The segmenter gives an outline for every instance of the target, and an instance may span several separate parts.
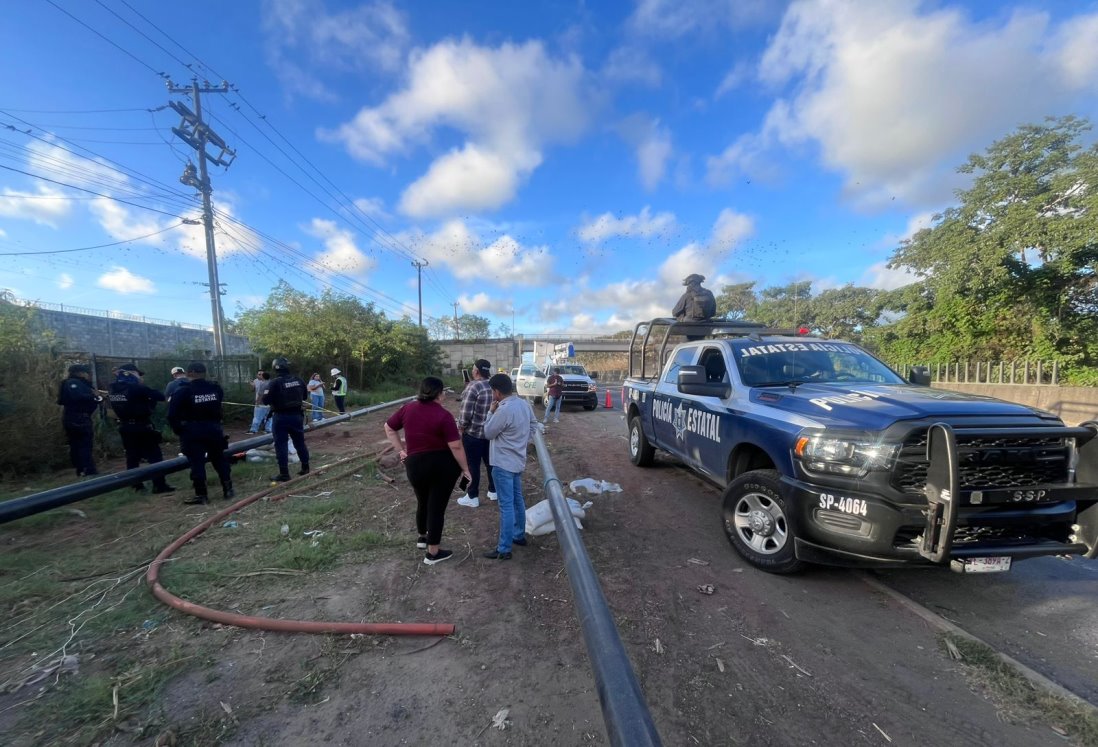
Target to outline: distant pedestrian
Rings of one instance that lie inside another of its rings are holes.
[[[488,381],[492,374],[489,361],[479,358],[474,364],[471,374],[471,380],[462,392],[460,411],[457,422],[462,435],[462,443],[469,462],[472,477],[465,494],[456,501],[460,505],[473,508],[479,507],[480,469],[482,462],[488,475],[488,486],[487,497],[493,501],[497,499],[497,495],[489,457],[489,442],[484,436],[483,427],[492,403],[492,394]]]
[[[497,546],[483,555],[487,558],[504,560],[512,558],[512,545],[525,546],[525,505],[522,484],[522,476],[526,465],[528,444],[533,430],[537,427],[537,419],[529,403],[515,393],[513,382],[507,374],[495,374],[489,381],[493,397],[490,413],[484,427],[484,434],[490,441],[492,471],[497,489],[500,518]]]
[[[187,375],[190,383],[178,390],[169,403],[168,419],[173,431],[180,436],[181,447],[190,464],[190,474],[195,493],[193,497],[184,500],[184,504],[204,504],[208,503],[207,479],[205,465],[207,459],[219,476],[224,498],[230,499],[236,496],[231,479],[231,466],[224,453],[228,445],[222,426],[222,403],[224,399],[224,392],[219,384],[206,379],[207,368],[203,362],[195,361],[187,366]]]
[[[88,365],[75,364],[68,367],[68,375],[59,388],[57,404],[63,407],[62,423],[68,443],[71,463],[78,477],[97,475],[98,473],[93,457],[94,428],[91,416],[98,408],[102,398],[91,385],[91,370]]]
[[[563,400],[563,394],[564,380],[560,373],[560,369],[556,367],[552,367],[550,374],[546,380],[547,394],[544,412],[542,422],[547,423],[551,413],[555,412],[554,422],[559,423],[561,408]]]
[[[385,422],[384,429],[387,438],[397,451],[417,499],[416,526],[418,533],[417,548],[425,549],[424,564],[433,565],[452,557],[452,551],[440,548],[446,508],[459,474],[470,480],[470,470],[454,418],[442,405],[445,395],[445,384],[437,377],[427,377],[422,382],[416,400],[405,404]],[[405,434],[405,443],[401,442],[400,430]]]
[[[169,400],[175,391],[181,386],[188,384],[189,380],[187,379],[185,369],[179,366],[171,368],[171,379],[167,385],[164,392],[166,400]]]
[[[254,402],[252,422],[247,433],[256,435],[262,428],[268,433],[272,432],[269,416],[270,406],[263,404],[263,398],[271,379],[270,374],[264,370],[259,370],[251,384],[254,391]]]
[[[348,384],[347,379],[338,368],[331,368],[331,375],[334,379],[331,385],[331,389],[335,402],[337,408],[340,414],[345,413],[345,401],[348,391]]]
[[[156,403],[166,401],[165,394],[143,384],[143,372],[132,362],[118,367],[115,381],[110,384],[109,391],[110,404],[119,421],[119,432],[125,452],[127,470],[136,469],[143,459],[152,465],[163,460],[160,444],[163,440],[162,433],[150,423]],[[154,494],[166,493],[174,491],[162,475],[152,479]],[[138,482],[132,488],[137,491],[144,490],[143,482]]]
[[[309,474],[310,468],[310,455],[305,442],[303,422],[304,416],[304,403],[309,397],[306,384],[302,379],[291,374],[289,361],[282,356],[274,360],[271,367],[275,374],[275,378],[271,380],[263,396],[263,403],[271,407],[271,418],[276,457],[280,473],[272,479],[277,482],[286,482],[291,479],[288,468],[288,442],[292,440],[301,464],[299,475]]]
[[[319,422],[323,420],[324,393],[324,386],[319,373],[314,373],[307,385],[308,392],[312,406],[312,422]]]

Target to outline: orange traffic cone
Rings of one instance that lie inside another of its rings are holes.
[[[613,407],[611,393],[609,389],[607,389],[606,394],[605,404],[605,408],[610,409]]]

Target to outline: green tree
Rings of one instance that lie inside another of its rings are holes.
[[[930,361],[963,358],[1051,358],[1076,367],[1092,367],[1098,360],[1098,275],[1098,144],[1085,149],[1079,142],[1091,126],[1087,120],[1066,116],[1037,125],[1027,125],[991,145],[983,154],[972,155],[958,171],[975,175],[971,187],[957,192],[959,203],[935,217],[934,225],[899,245],[889,266],[910,268],[922,279],[919,284],[889,298],[889,305],[903,316],[880,339],[890,358],[897,359],[897,352]]]
[[[882,293],[875,289],[847,285],[842,287],[825,290],[812,299],[811,305],[813,312],[813,329],[828,338],[860,341],[864,332],[876,325],[882,310]]]
[[[747,282],[724,286],[716,298],[717,310],[717,316],[729,319],[743,319],[752,317],[757,303],[755,289],[756,281]]]
[[[769,287],[761,291],[759,301],[752,313],[755,318],[751,321],[757,321],[772,327],[797,327],[804,326],[811,329],[815,328],[814,304],[811,294],[811,281],[799,281],[783,286]]]

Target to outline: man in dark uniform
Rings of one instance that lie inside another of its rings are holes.
[[[690,274],[682,282],[688,288],[675,305],[672,314],[677,321],[705,321],[711,319],[716,313],[716,302],[712,292],[700,285],[706,278],[698,274]]]
[[[263,395],[263,403],[270,406],[276,456],[280,474],[271,479],[277,482],[285,482],[291,479],[288,469],[288,440],[292,440],[301,462],[300,476],[310,472],[309,452],[305,443],[303,422],[304,416],[303,403],[308,400],[307,384],[300,378],[290,373],[290,364],[286,358],[280,357],[273,360],[272,367],[276,375]]]
[[[206,380],[206,367],[204,363],[197,361],[189,364],[186,372],[190,384],[181,387],[174,392],[168,407],[168,420],[173,431],[180,436],[182,452],[189,460],[191,478],[195,493],[193,497],[184,500],[185,504],[207,504],[208,496],[205,464],[207,459],[220,478],[224,498],[229,499],[235,496],[231,478],[231,467],[224,453],[227,443],[222,427],[222,404],[225,395],[219,384]]]
[[[163,439],[159,431],[152,426],[151,417],[157,402],[165,401],[164,394],[143,384],[141,378],[144,374],[131,362],[117,368],[116,380],[109,386],[109,398],[111,406],[119,420],[119,430],[126,456],[126,469],[138,468],[143,458],[153,465],[163,460],[160,444]],[[174,492],[174,487],[169,486],[163,476],[153,478],[153,493]],[[132,486],[139,491],[145,489],[142,482]]]
[[[60,385],[57,404],[63,406],[62,423],[69,445],[70,459],[78,477],[98,475],[92,452],[94,434],[92,416],[102,400],[90,383],[91,371],[89,365],[75,364],[68,367],[68,377]]]

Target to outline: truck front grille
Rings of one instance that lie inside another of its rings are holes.
[[[1044,435],[1032,437],[987,437],[965,436],[961,430],[956,433],[959,452],[959,474],[962,490],[988,490],[1000,488],[1014,488],[1067,481],[1069,450],[1063,438]],[[911,433],[904,442],[892,474],[891,485],[903,493],[924,496],[928,464],[926,456],[927,430],[921,429]]]

